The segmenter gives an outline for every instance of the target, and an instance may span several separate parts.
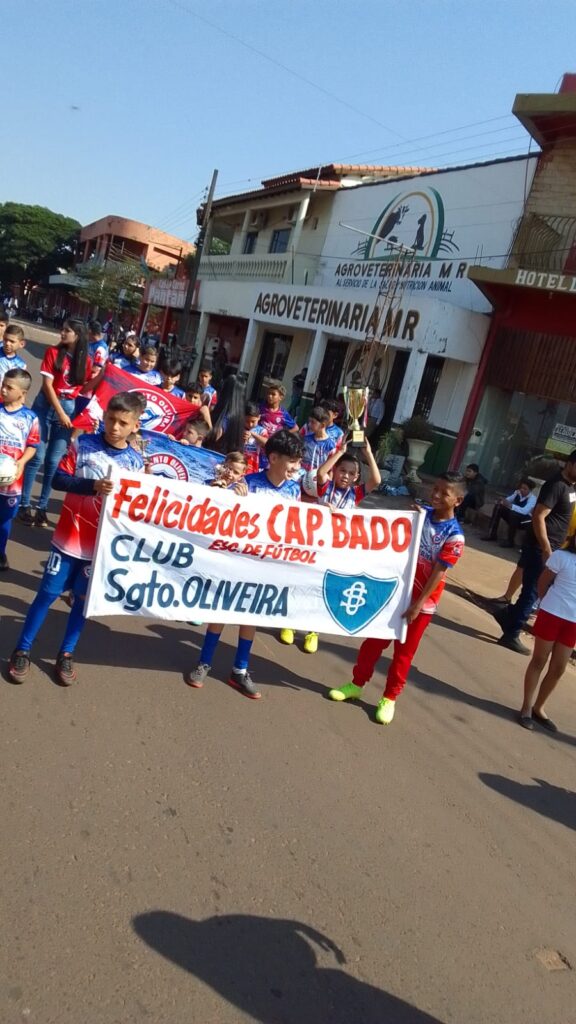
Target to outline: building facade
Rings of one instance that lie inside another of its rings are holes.
[[[494,308],[490,332],[462,425],[453,459],[455,465],[474,460],[495,486],[509,487],[530,459],[547,454],[564,454],[576,447],[576,75],[565,75],[559,93],[550,95],[517,95],[513,111],[542,150],[505,268],[473,266],[468,276]]]
[[[248,375],[248,393],[258,398],[267,379],[282,379],[290,391],[291,380],[305,368],[304,402],[310,405],[317,393],[335,394],[360,365],[372,392],[384,397],[386,426],[417,412],[439,428],[438,452],[445,465],[463,418],[489,329],[491,304],[467,276],[469,265],[481,257],[484,267],[502,268],[535,166],[535,158],[522,157],[444,171],[382,168],[366,169],[366,181],[358,169],[318,169],[277,180],[256,193],[218,201],[213,216],[213,233],[230,241],[230,255],[202,259],[199,296],[200,322],[197,365],[207,355],[234,362]]]
[[[37,306],[41,303],[46,316],[56,316],[65,309],[68,314],[84,316],[86,312],[86,304],[74,293],[81,288],[81,280],[74,271],[83,267],[129,260],[159,272],[173,270],[175,274],[184,258],[194,252],[194,246],[183,240],[145,224],[125,218],[109,215],[83,227],[80,233],[74,269],[68,273],[50,275],[48,289],[36,289],[30,301]]]

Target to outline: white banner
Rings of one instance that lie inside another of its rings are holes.
[[[291,628],[332,634],[404,639],[405,626],[402,614],[410,602],[421,531],[421,513],[405,511],[331,511],[328,507],[280,500],[263,492],[241,498],[227,490],[137,474],[118,475],[113,492],[104,502],[87,604],[87,617],[135,614],[180,621],[189,620]]]

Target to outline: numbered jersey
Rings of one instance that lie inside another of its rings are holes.
[[[124,449],[118,449],[107,444],[103,434],[84,434],[72,443],[59,465],[55,483],[65,484],[67,478],[69,490],[63,504],[59,521],[56,527],[53,539],[53,546],[72,557],[89,560],[93,556],[102,501],[100,496],[90,492],[89,482],[106,478],[110,465],[131,471],[141,471],[144,465],[142,455],[129,446]]]
[[[464,545],[464,537],[461,526],[455,518],[438,522],[433,519],[434,509],[426,507],[426,514],[418,556],[413,593],[413,599],[417,599],[426,585],[435,566],[439,565],[445,569],[453,567],[463,553]],[[434,614],[446,582],[443,578],[430,596],[425,601],[422,611],[428,614]]]

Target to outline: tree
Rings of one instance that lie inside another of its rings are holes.
[[[210,244],[209,255],[219,256],[220,255],[229,255],[231,246],[230,242],[217,237],[213,237]]]
[[[218,237],[213,237],[210,242],[210,245],[208,255],[215,256],[229,255],[231,243]],[[193,265],[195,257],[195,252],[183,256],[182,263],[188,272],[189,274]]]
[[[135,313],[142,303],[143,279],[145,273],[141,265],[134,260],[112,261],[79,267],[73,274],[79,281],[75,294],[77,298],[87,302],[92,307],[108,311],[112,311],[121,308]]]
[[[0,282],[3,289],[15,284],[21,284],[26,291],[32,284],[43,282],[50,274],[69,269],[73,265],[75,246],[80,226],[76,220],[54,212],[45,207],[7,202],[0,205]]]

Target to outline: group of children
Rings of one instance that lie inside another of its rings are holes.
[[[62,594],[71,592],[71,609],[55,667],[56,680],[65,687],[77,681],[73,655],[84,623],[84,602],[102,498],[113,487],[106,475],[111,462],[135,472],[145,469],[142,455],[129,441],[136,434],[146,401],[138,391],[115,394],[106,408],[101,432],[81,435],[72,442],[52,474],[51,482],[65,497],[39,590],[31,605],[9,663],[11,680],[22,683],[29,673],[31,647],[52,603]],[[368,443],[361,452],[368,471],[362,484],[359,456],[347,450],[342,429],[334,422],[339,408],[334,401],[315,407],[302,430],[282,405],[285,390],[278,384],[269,387],[263,404],[248,403],[245,408],[244,451],[229,451],[212,485],[236,488],[238,494],[269,493],[282,500],[314,500],[335,509],[354,507],[380,482],[380,475]],[[391,722],[395,700],[405,682],[410,662],[441,590],[444,571],[459,556],[462,539],[452,513],[463,495],[457,481],[447,478],[434,489],[419,561],[413,602],[407,611],[408,639],[404,644],[396,644],[385,695],[376,712],[378,722]],[[41,436],[37,400],[31,410],[24,404],[32,380],[26,370],[20,367],[8,370],[3,380],[0,419],[3,431],[0,450],[7,451],[4,422],[18,424],[9,453],[18,460],[17,478],[0,495],[3,538],[8,536],[26,466],[35,459]],[[42,365],[44,399],[47,379],[60,401],[73,399],[82,385],[80,378],[93,380],[93,361],[86,346],[81,367],[73,360],[81,334],[74,323],[63,326],[60,345],[48,350]],[[256,700],[262,695],[249,674],[249,659],[256,628],[242,625],[228,683],[245,696]],[[329,692],[333,700],[347,700],[358,696],[386,642],[364,641],[352,683]],[[186,678],[189,685],[199,689],[208,676],[223,626],[208,625],[198,663]],[[159,386],[176,388],[180,368],[176,363],[163,366]],[[192,421],[186,425],[181,443],[201,444]],[[313,654],[319,644],[316,633],[305,636],[304,648]],[[136,373],[145,377],[152,369],[141,360]],[[293,643],[294,631],[286,629],[280,639]],[[61,422],[72,410],[62,406]],[[66,384],[70,392],[64,397],[62,384]]]
[[[145,408],[145,399],[137,390],[115,394],[105,410],[102,431],[77,437],[55,464],[50,481],[65,497],[41,584],[28,612],[8,669],[13,682],[23,682],[30,670],[30,649],[52,603],[63,593],[72,592],[72,606],[55,667],[57,682],[66,686],[76,681],[74,653],[84,622],[84,602],[102,498],[113,486],[107,475],[111,463],[133,471],[144,471],[144,458],[131,443]],[[284,388],[271,384],[263,404],[246,403],[244,423],[244,451],[229,451],[212,485],[234,487],[239,494],[268,493],[282,500],[314,500],[333,509],[354,508],[380,481],[380,474],[368,443],[359,453],[366,465],[364,483],[358,454],[347,449],[343,429],[337,425],[338,404],[332,400],[315,407],[302,430],[283,406]],[[89,349],[76,322],[64,324],[60,344],[48,350],[42,364],[43,390],[30,410],[25,404],[32,380],[17,353],[23,339],[17,327],[6,328],[0,363],[4,371],[0,409],[0,453],[11,455],[17,462],[16,478],[0,490],[0,568],[7,568],[6,544],[27,472],[37,455],[50,414],[64,430],[71,426],[72,402],[94,375],[94,368],[105,365],[96,348]],[[412,599],[404,613],[408,631],[404,642],[395,641],[384,693],[376,709],[376,721],[389,725],[416,651],[444,588],[446,571],[455,564],[463,551],[464,539],[456,514],[466,492],[460,476],[445,473],[435,482],[425,516]],[[389,641],[366,639],[361,645],[351,681],[328,692],[333,701],[359,699]],[[245,696],[256,700],[262,695],[250,675],[248,663],[256,628],[242,625],[228,683]],[[200,688],[208,677],[223,626],[208,625],[198,663],[185,679],[191,687]],[[209,410],[217,398],[207,371],[202,371],[198,384],[185,393],[194,398],[194,408]],[[162,364],[158,386],[171,390],[177,388],[181,367],[175,362]],[[202,444],[194,411],[179,441],[185,444]],[[145,362],[146,349],[130,372],[145,378],[154,368]],[[318,647],[318,635],[309,632],[303,648],[312,654]],[[566,574],[565,558],[549,566],[548,573]],[[293,643],[294,631],[286,628],[280,638],[286,643]],[[122,358],[129,358],[126,339]],[[90,343],[102,348],[98,337]]]

